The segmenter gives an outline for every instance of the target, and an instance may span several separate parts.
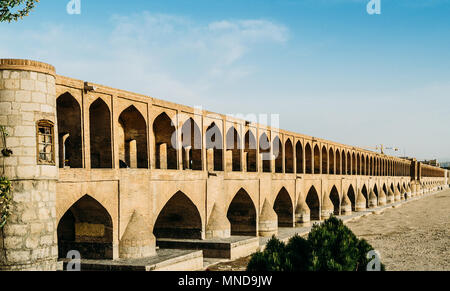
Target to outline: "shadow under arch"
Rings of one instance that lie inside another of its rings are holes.
[[[273,208],[276,213],[278,217],[278,226],[281,227],[293,227],[294,225],[294,221],[293,204],[290,196],[288,192],[285,187],[282,187],[282,188],[279,192],[275,200]]]
[[[307,203],[309,210],[310,208],[310,219],[313,220],[320,220],[320,203],[319,196],[314,186],[311,186],[310,190],[308,192],[306,199],[306,205]]]
[[[190,119],[186,120],[181,129],[182,156],[182,162],[184,170],[188,169],[195,170],[202,170],[202,135],[199,127],[193,118],[188,118]]]
[[[132,168],[148,168],[148,158],[147,135],[147,125],[145,119],[135,106],[132,105],[122,111],[119,117],[120,140],[118,141],[119,145],[119,153],[120,159]]]
[[[227,217],[231,225],[231,235],[242,235],[257,236],[256,218],[257,220],[256,210],[255,206],[251,198],[247,192],[242,188],[236,193],[228,208]]]
[[[361,191],[361,192],[363,195],[366,201],[366,208],[369,208],[369,200],[368,191],[366,185],[363,185],[363,187]]]
[[[56,102],[57,104],[57,115],[58,137],[59,155],[60,159],[59,164],[60,168],[68,167],[73,168],[82,168],[83,164],[82,160],[82,140],[81,117],[81,108],[78,102],[70,93],[66,92],[58,97]]]
[[[173,122],[165,112],[163,112],[154,119],[153,124],[153,130],[155,142],[154,147],[155,145],[155,165],[156,169],[178,169],[177,154],[176,146],[172,142],[172,138],[176,130]]]
[[[113,225],[111,216],[105,208],[95,199],[89,195],[85,195],[72,205],[66,212],[59,221],[57,229],[58,245],[58,254],[59,258],[65,258],[67,254],[70,250],[75,250],[79,251],[82,259],[113,259]]]
[[[347,190],[347,195],[351,203],[352,211],[356,211],[356,195],[354,189],[352,185],[350,185],[348,191]]]
[[[160,212],[155,222],[153,232],[156,238],[196,239],[202,239],[202,222],[200,214],[194,203],[183,192],[179,191],[171,197]]]
[[[99,98],[91,104],[89,108],[90,141],[91,163],[91,168],[112,168],[113,163],[112,160],[112,149],[111,126],[111,114],[110,109],[106,103],[100,98]]]
[[[334,215],[336,216],[340,215],[340,202],[339,193],[335,185],[333,188],[332,188],[329,196],[334,208],[333,211]]]

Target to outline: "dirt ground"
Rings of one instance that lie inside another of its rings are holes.
[[[425,271],[450,270],[450,190],[404,204],[397,208],[388,208],[380,214],[371,215],[346,223],[358,237],[366,239],[381,255],[381,260],[386,266],[386,270],[401,271]],[[219,264],[208,269],[214,271],[244,271],[250,258],[248,257],[231,262]]]

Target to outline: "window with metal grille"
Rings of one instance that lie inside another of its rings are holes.
[[[37,123],[37,147],[38,155],[37,160],[38,164],[51,165],[55,165],[54,144],[54,124],[47,120],[42,120]]]

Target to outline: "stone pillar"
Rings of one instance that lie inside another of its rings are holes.
[[[214,149],[212,148],[208,149],[207,149],[206,153],[207,161],[207,171],[209,172],[213,172],[214,170]]]
[[[415,183],[413,182],[412,181],[411,188],[411,193],[412,197],[415,197],[417,193],[417,188]]]
[[[309,224],[310,222],[310,210],[308,206],[302,197],[300,196],[298,199],[298,201],[295,212],[295,220],[296,224],[300,224],[300,226],[305,226]]]
[[[160,165],[160,169],[165,170],[166,170],[168,165],[167,164],[167,143],[163,143],[159,145],[159,155]]]
[[[13,151],[12,157],[0,157],[5,163],[5,176],[12,181],[12,201],[10,209],[11,214],[4,228],[0,230],[0,243],[3,247],[0,251],[0,270],[56,270],[62,268],[61,264],[57,263],[58,251],[57,242],[56,207],[56,185],[58,177],[58,137],[56,111],[55,71],[52,66],[39,62],[24,60],[0,60],[0,125],[5,125],[10,135],[6,139],[7,147]],[[38,162],[37,123],[43,119],[53,123],[53,158],[46,163]]]
[[[228,172],[232,172],[233,170],[233,151],[231,150],[226,150],[224,154],[225,154],[225,171]]]
[[[263,167],[264,153],[260,153],[258,157],[258,172],[263,173]]]
[[[383,206],[386,205],[387,200],[386,193],[385,194],[384,189],[381,188],[379,192],[378,199],[378,204],[379,206]]]
[[[243,157],[242,162],[242,170],[244,173],[247,172],[247,166],[248,168],[247,162],[248,152],[242,152]]]
[[[323,196],[323,200],[321,210],[321,219],[323,219],[324,220],[329,218],[334,212],[334,206],[328,195],[324,194]]]
[[[130,220],[120,241],[119,246],[119,255],[121,259],[134,259],[155,256],[156,254],[156,239],[152,232],[150,227],[147,223],[142,215],[134,211]]]
[[[342,198],[341,207],[341,215],[351,215],[352,213],[352,207],[351,202],[346,193],[344,193]]]
[[[395,200],[394,193],[390,187],[388,187],[387,199],[386,202],[387,204],[391,204],[395,202]]]
[[[210,217],[209,217],[206,229],[206,239],[221,238],[229,238],[231,235],[231,225],[227,217],[224,209],[218,204],[214,203]]]
[[[372,188],[369,193],[369,197],[367,198],[369,198],[368,205],[369,203],[369,208],[376,208],[378,206],[378,202],[377,197],[374,192]]]
[[[59,164],[60,168],[64,168],[66,167],[65,160],[66,156],[65,143],[68,138],[69,138],[70,134],[66,133],[68,134],[64,134],[59,140],[62,144],[59,145]]]
[[[277,235],[278,225],[278,217],[272,206],[268,201],[269,200],[265,199],[261,213],[259,219],[259,236],[265,237],[269,237],[273,235]]]
[[[402,196],[400,192],[397,187],[394,187],[394,201],[397,202],[402,200],[401,197]]]
[[[137,161],[137,147],[136,140],[131,140],[129,141],[128,141],[129,159],[129,164],[130,168],[138,168]]]
[[[359,189],[358,192],[356,199],[356,202],[355,211],[357,211],[357,212],[366,210],[366,200],[364,196],[361,191],[361,189]]]
[[[191,165],[190,160],[191,162],[191,157],[190,155],[191,151],[190,151],[192,147],[191,146],[187,146],[183,148],[185,155],[184,154],[185,160],[182,162],[186,165],[186,169],[190,169],[192,168]]]
[[[406,192],[406,198],[408,199],[412,198],[412,191],[410,187],[409,188],[409,184],[405,190]]]

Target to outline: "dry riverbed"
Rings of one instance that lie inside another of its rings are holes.
[[[450,270],[450,189],[446,191],[403,204],[398,208],[388,208],[380,214],[371,215],[346,223],[358,237],[366,239],[380,254],[382,262],[386,265],[387,270],[409,270],[413,271],[436,270]],[[209,268],[210,270],[221,271],[232,270],[239,271],[245,269],[250,257],[246,257],[232,262],[222,263]]]

